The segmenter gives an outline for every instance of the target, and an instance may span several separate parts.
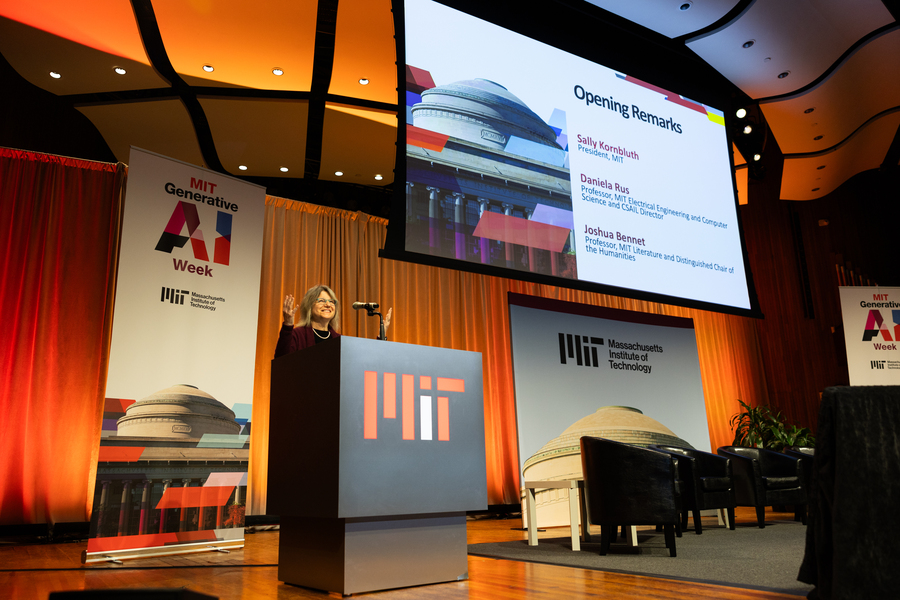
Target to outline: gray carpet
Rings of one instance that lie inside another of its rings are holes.
[[[638,530],[639,547],[635,548],[626,545],[622,540],[612,544],[608,556],[599,556],[599,527],[590,543],[582,542],[581,552],[572,552],[570,537],[540,539],[538,546],[528,546],[526,540],[468,545],[468,554],[494,558],[550,564],[603,571],[643,575],[769,591],[805,596],[814,587],[797,581],[797,574],[804,555],[806,527],[798,522],[782,521],[767,521],[766,528],[760,529],[755,525],[738,525],[734,531],[721,527],[704,527],[702,535],[696,535],[692,528],[676,541],[677,557],[670,558],[661,532]]]

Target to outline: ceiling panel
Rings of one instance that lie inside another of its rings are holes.
[[[224,168],[233,175],[269,177],[302,177],[304,172],[308,115],[309,109],[308,102],[287,100],[199,98],[207,117],[219,158]],[[239,169],[240,164],[246,166],[246,170]],[[288,168],[286,172],[279,169]]]
[[[900,105],[900,28],[873,39],[859,49],[828,79],[802,95],[760,105],[770,129],[785,154],[818,152],[840,143],[872,117],[884,111]],[[885,76],[891,73],[896,76]]]
[[[119,161],[128,164],[131,145],[185,162],[205,167],[192,123],[186,110],[180,100],[159,100],[152,101],[77,107],[79,111],[86,115],[96,126]]]
[[[362,109],[330,103],[326,105],[319,180],[339,181],[364,185],[384,186],[393,182],[396,153],[397,126],[395,113]],[[381,175],[382,180],[376,180],[375,175]],[[343,172],[341,176],[335,175],[337,171]]]
[[[880,0],[790,0],[757,0],[736,20],[728,26],[708,35],[687,41],[688,47],[752,98],[761,98],[789,93],[810,84],[829,69],[846,51],[863,37],[894,20]],[[747,49],[741,46],[750,39],[755,42]],[[778,78],[780,73],[790,73],[786,77]]]
[[[397,83],[396,53],[390,0],[344,0],[322,3],[338,11],[319,15],[316,0],[85,0],[0,0],[0,53],[24,79],[60,97],[54,106],[74,105],[93,121],[119,160],[127,161],[131,144],[194,164],[203,164],[203,154],[233,175],[341,181],[380,187],[392,183],[395,156]],[[805,199],[822,195],[852,175],[883,162],[897,125],[893,117],[866,121],[900,107],[900,29],[881,0],[640,0],[590,0],[594,5],[634,22],[634,27],[614,21],[643,40],[646,27],[668,37],[676,54],[689,47],[754,98],[778,97],[762,104],[772,135],[786,156],[784,198]],[[188,86],[171,87],[150,65],[138,25],[145,29],[152,58],[165,74],[167,59]],[[715,31],[692,40],[688,36],[721,21],[739,6],[745,10]],[[825,74],[830,77],[799,95],[790,95]],[[850,49],[864,41],[832,74],[831,67]],[[868,41],[870,35],[891,22],[896,28]],[[316,36],[326,42],[333,31],[334,46],[322,43],[316,60]],[[752,165],[737,172],[738,186],[754,169]],[[152,40],[157,26],[164,48]],[[123,77],[112,72],[118,65],[128,71]],[[17,81],[10,89],[34,89]],[[214,66],[212,74],[202,71],[204,63]],[[49,77],[50,70],[63,74],[58,80]],[[313,64],[322,69],[313,82]],[[602,12],[581,4],[591,14]],[[737,153],[735,163],[747,162]]]
[[[590,3],[671,38],[679,37],[702,29],[714,23],[723,17],[737,4],[739,0],[706,0],[702,1],[682,0],[643,0],[638,2],[617,0],[585,0]],[[681,9],[686,5],[688,9]]]
[[[182,2],[155,0],[153,5],[162,39],[172,66],[188,84],[200,86],[235,86],[260,89],[290,91],[310,91],[316,31],[317,2],[313,0],[255,0],[197,0]],[[203,70],[203,65],[211,65],[215,70],[209,74]],[[284,71],[280,77],[272,73],[275,67]]]
[[[398,103],[396,51],[390,0],[341,0],[338,7],[333,68],[329,92],[331,94],[391,104]],[[361,85],[359,81],[362,77],[367,79],[369,84]]]
[[[19,74],[34,85],[57,95],[80,94],[99,92],[117,92],[129,90],[170,87],[150,66],[142,47],[138,60],[99,50],[76,41],[0,16],[0,52]],[[127,29],[129,25],[136,32],[133,16],[129,13],[116,25]],[[119,75],[114,70],[117,66],[126,69],[126,75]],[[62,76],[56,79],[49,75],[52,70]],[[97,44],[105,48],[110,48],[111,44]]]
[[[802,157],[785,157],[782,178],[781,199],[790,200],[811,200],[822,197],[831,192],[852,176],[863,171],[880,167],[887,151],[900,126],[900,109],[894,112],[878,118],[833,151],[814,156]]]
[[[0,4],[0,15],[71,41],[103,52],[149,65],[130,2],[119,0],[91,0],[89,8],[83,3],[70,0],[2,0]]]

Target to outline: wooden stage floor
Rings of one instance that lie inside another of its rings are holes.
[[[246,534],[245,547],[226,554],[213,552],[129,560],[120,565],[109,563],[81,564],[80,555],[87,545],[85,541],[62,543],[28,543],[0,538],[0,597],[11,599],[46,599],[51,591],[67,590],[133,588],[186,588],[226,600],[249,599],[317,599],[341,596],[284,584],[277,580],[277,551],[279,535],[276,530]],[[798,596],[647,577],[469,556],[469,580],[356,595],[374,600],[453,599],[491,600],[532,598],[553,599],[603,598],[632,599],[646,598],[680,600],[691,598],[726,600],[797,600]],[[470,519],[467,528],[469,543],[526,539],[519,519],[485,518]],[[756,522],[754,509],[737,508],[736,522]],[[563,537],[568,535],[568,528],[550,528],[541,537]],[[772,512],[766,519],[790,519],[792,515]],[[703,520],[713,526],[716,519]]]

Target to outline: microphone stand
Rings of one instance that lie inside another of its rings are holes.
[[[380,340],[387,341],[384,323],[383,315],[370,308],[366,308],[368,316],[373,316],[378,315],[380,322],[380,331],[379,335],[376,339]]]

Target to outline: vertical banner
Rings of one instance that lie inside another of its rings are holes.
[[[161,546],[192,544],[207,547],[212,543],[242,540],[256,341],[265,200],[265,188],[132,147],[128,174],[105,409],[88,555],[145,552]]]
[[[605,437],[639,445],[664,444],[710,450],[710,439],[694,327],[691,319],[593,306],[509,293],[509,303],[520,466],[524,481],[559,480],[581,478],[580,436]],[[550,490],[536,493],[538,522],[543,526],[568,524],[567,490]]]
[[[900,335],[900,287],[871,287],[839,287],[850,385],[854,386],[873,385],[900,385],[900,351],[898,347]]]

